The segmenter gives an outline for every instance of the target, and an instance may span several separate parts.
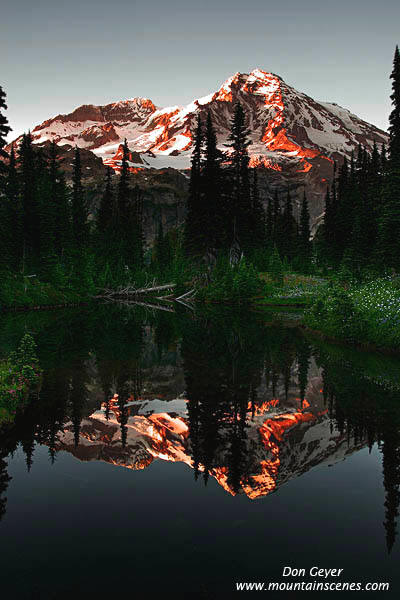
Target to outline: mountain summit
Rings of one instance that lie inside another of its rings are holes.
[[[305,190],[308,197],[312,223],[316,224],[323,211],[327,183],[333,178],[333,160],[339,161],[345,156],[349,157],[359,144],[371,149],[375,141],[379,146],[389,140],[386,133],[334,103],[318,102],[287,84],[278,75],[255,68],[251,73],[237,73],[228,78],[217,90],[184,106],[157,107],[149,98],[137,97],[102,106],[82,105],[69,114],[56,116],[35,127],[31,133],[35,144],[47,146],[52,139],[60,146],[66,171],[71,170],[69,155],[75,145],[82,149],[81,155],[85,178],[92,178],[92,185],[101,185],[106,164],[119,173],[122,157],[121,145],[126,137],[130,149],[129,162],[131,171],[137,173],[137,184],[149,190],[148,169],[153,169],[152,178],[165,178],[164,169],[168,167],[175,169],[187,169],[190,165],[193,127],[198,113],[204,117],[210,111],[220,148],[226,150],[235,103],[239,101],[245,109],[250,135],[250,166],[264,165],[267,169],[260,173],[259,185],[265,201],[276,191],[281,195],[286,195],[288,186],[296,199],[294,210],[298,216],[300,198]],[[179,183],[173,202],[179,203],[179,214],[185,211],[180,198],[186,195],[185,187]],[[169,170],[168,174],[175,187],[177,173]],[[148,193],[155,194],[154,188]]]
[[[249,74],[237,73],[226,80],[216,92],[195,100],[186,106],[156,107],[151,100],[139,97],[102,106],[84,105],[67,115],[59,115],[35,127],[32,133],[35,144],[54,140],[60,145],[69,144],[90,150],[102,158],[105,163],[117,167],[119,161],[117,151],[125,137],[131,150],[143,156],[142,166],[185,168],[189,166],[192,138],[191,132],[196,114],[211,111],[218,138],[218,143],[223,147],[227,140],[234,105],[237,101],[241,102],[247,114],[251,140],[249,148],[252,164],[262,164],[277,171],[284,170],[288,165],[297,172],[308,172],[316,161],[336,159],[343,155],[350,155],[359,143],[370,148],[375,140],[378,144],[388,141],[387,134],[336,104],[316,101],[285,83],[279,76],[256,68]]]

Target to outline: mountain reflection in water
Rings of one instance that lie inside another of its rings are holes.
[[[396,540],[396,522],[400,501],[400,439],[399,364],[395,359],[374,357],[309,340],[298,328],[278,322],[265,323],[259,316],[245,313],[169,314],[105,307],[84,313],[68,312],[62,319],[24,316],[4,318],[0,323],[4,354],[12,347],[21,329],[27,328],[35,334],[44,373],[41,389],[24,414],[18,416],[14,426],[2,430],[0,444],[0,518],[5,515],[8,484],[7,457],[20,446],[23,450],[28,470],[34,468],[36,444],[47,446],[51,461],[57,463],[57,452],[66,451],[82,461],[101,461],[134,470],[145,469],[156,460],[186,463],[205,484],[211,476],[231,495],[244,494],[252,500],[268,495],[290,480],[320,465],[332,465],[365,447],[371,448],[376,443],[382,453],[386,543],[390,552]]]
[[[243,442],[242,451],[246,459],[246,469],[241,475],[237,486],[231,481],[229,466],[229,429],[234,427],[233,419],[226,416],[224,424],[225,434],[221,427],[219,444],[214,451],[212,465],[207,465],[207,472],[199,457],[195,457],[188,414],[188,399],[179,399],[171,401],[130,402],[125,405],[126,416],[123,424],[123,413],[120,409],[117,397],[80,423],[79,439],[77,444],[72,420],[65,424],[64,432],[57,436],[55,451],[66,450],[81,460],[100,460],[135,470],[148,467],[154,459],[158,459],[184,463],[202,473],[205,478],[211,475],[232,495],[243,492],[251,499],[268,494],[289,479],[304,472],[322,462],[333,463],[343,458],[364,444],[360,443],[348,443],[347,437],[336,428],[332,429],[320,389],[321,379],[317,377],[311,381],[307,391],[310,400],[295,398],[293,402],[281,402],[277,397],[254,407],[249,403],[246,413],[245,436]]]

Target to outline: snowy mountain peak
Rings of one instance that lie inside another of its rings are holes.
[[[205,116],[210,110],[220,147],[224,149],[228,136],[235,103],[239,101],[243,106],[247,115],[251,139],[250,151],[252,166],[262,164],[276,171],[307,174],[318,165],[320,180],[324,181],[333,160],[349,154],[360,143],[370,148],[375,140],[378,144],[388,141],[387,134],[334,103],[318,102],[287,84],[278,75],[255,67],[250,73],[236,73],[224,81],[217,90],[184,106],[158,107],[149,99],[140,96],[118,101],[104,106],[82,105],[69,114],[56,116],[37,126],[32,132],[35,144],[53,140],[60,145],[69,144],[90,150],[102,158],[105,163],[118,169],[120,145],[126,137],[130,149],[136,157],[141,154],[143,158],[142,166],[187,168],[189,166],[194,122],[198,114]]]

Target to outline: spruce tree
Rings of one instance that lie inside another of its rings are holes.
[[[310,262],[311,258],[311,252],[310,229],[310,216],[308,206],[308,202],[305,190],[304,193],[301,208],[300,220],[299,233],[299,253],[302,260],[304,266],[308,266]]]
[[[50,150],[50,168],[51,204],[48,208],[54,214],[54,235],[55,251],[61,258],[70,245],[71,237],[71,219],[68,201],[68,192],[63,171],[59,168],[57,146],[53,140]]]
[[[204,143],[204,164],[201,175],[201,199],[202,215],[201,220],[204,239],[204,249],[210,251],[226,247],[227,243],[225,233],[227,216],[224,203],[222,191],[222,179],[221,164],[223,156],[217,147],[217,140],[211,117],[211,114],[209,110],[207,114]]]
[[[231,214],[231,234],[230,236],[232,244],[237,244],[242,251],[247,251],[252,245],[252,233],[251,229],[252,221],[251,193],[250,188],[249,165],[249,160],[248,147],[250,143],[248,136],[249,132],[246,126],[246,118],[243,108],[239,102],[235,106],[233,117],[231,121],[231,131],[228,139],[229,141],[231,169],[232,187]]]
[[[22,229],[21,212],[19,209],[18,184],[14,149],[12,145],[9,162],[4,165],[4,174],[0,179],[0,270],[6,271],[19,269],[20,249],[22,247]]]
[[[333,208],[332,207],[331,192],[328,185],[326,192],[325,199],[324,221],[323,221],[322,234],[319,245],[319,254],[324,264],[332,265],[333,259],[333,250],[334,228]]]
[[[7,96],[0,85],[0,254],[0,268],[5,269],[9,267],[10,263],[13,259],[14,251],[12,247],[13,242],[12,237],[12,225],[13,219],[12,215],[13,209],[9,199],[5,194],[7,166],[2,159],[7,159],[8,155],[4,148],[6,145],[6,136],[10,133],[11,129],[8,124],[8,120],[3,111],[7,110],[7,106],[5,100]]]
[[[129,176],[129,150],[126,138],[123,145],[123,151],[119,183],[118,182],[117,203],[117,229],[123,229],[125,226],[129,208],[130,193]]]
[[[338,203],[337,208],[332,203],[332,232],[333,238],[332,245],[335,241],[335,248],[337,251],[337,261],[341,259],[345,250],[349,248],[351,244],[353,228],[354,229],[355,207],[358,203],[356,170],[353,152],[352,154],[349,167],[347,159],[345,158],[340,170],[338,180]],[[331,252],[331,260],[335,259],[335,252]]]
[[[371,259],[375,251],[378,239],[379,218],[380,218],[382,207],[382,177],[380,156],[376,142],[374,141],[372,152],[367,175],[368,180],[367,197],[368,223],[367,221],[367,236],[368,255]]]
[[[102,238],[111,233],[111,229],[114,211],[114,196],[112,186],[112,168],[107,167],[105,188],[101,199],[97,217],[97,229]]]
[[[384,180],[384,178],[387,173],[387,154],[386,145],[382,144],[380,157],[380,161],[382,177]]]
[[[23,231],[24,235],[22,253],[22,271],[24,272],[32,266],[36,258],[39,254],[40,246],[40,216],[38,204],[37,185],[37,176],[35,154],[32,143],[32,138],[30,132],[23,134],[19,149],[20,179],[20,187],[22,204],[23,220]]]
[[[78,248],[80,248],[86,243],[88,231],[87,228],[87,215],[85,201],[85,197],[82,182],[82,174],[79,148],[76,145],[73,166],[73,176],[72,199],[71,205],[72,209],[72,229],[74,241]]]
[[[56,247],[60,256],[63,257],[70,249],[72,237],[72,227],[71,210],[68,198],[69,195],[64,173],[61,170],[58,175],[58,180],[56,188],[56,199],[57,203],[56,222]]]
[[[1,86],[0,87],[0,158],[6,158],[8,157],[7,153],[4,149],[6,145],[6,139],[7,135],[11,132],[11,128],[8,124],[8,119],[3,113],[3,111],[7,110],[6,99],[6,95]],[[3,171],[3,164],[0,160],[0,166]]]
[[[267,238],[267,233],[266,229],[267,225],[266,220],[266,216],[260,197],[257,168],[253,167],[253,180],[251,192],[251,230],[253,234],[253,240],[252,244],[254,249],[265,249]]]
[[[396,269],[400,269],[400,55],[398,46],[396,46],[391,76],[392,82],[392,90],[391,99],[393,108],[389,118],[389,147],[388,166],[384,192],[384,204],[379,233],[379,252],[382,260],[385,265]]]
[[[19,269],[21,263],[24,238],[23,225],[23,215],[20,195],[19,190],[19,185],[14,144],[11,145],[10,157],[6,175],[5,186],[5,200],[8,205],[9,224],[10,229],[6,237],[8,240],[7,244],[9,249],[10,263],[11,268],[15,270]]]
[[[128,208],[129,212],[128,224],[127,247],[127,260],[136,269],[140,269],[143,267],[144,253],[144,248],[145,242],[143,228],[143,194],[140,188],[137,185],[133,190],[133,202],[131,202]]]
[[[390,77],[392,80],[392,93],[390,97],[392,102],[393,109],[389,117],[389,132],[390,136],[389,143],[389,159],[391,172],[400,169],[400,56],[399,47],[396,46],[393,64],[393,69]]]
[[[273,244],[278,248],[280,247],[281,237],[281,210],[278,192],[276,188],[274,193],[273,208]]]
[[[266,215],[266,244],[270,249],[273,245],[273,239],[274,223],[273,204],[272,199],[269,198],[268,201]]]
[[[52,189],[51,174],[48,168],[47,159],[44,154],[43,149],[39,148],[36,152],[36,162],[35,166],[36,170],[36,203],[38,214],[39,236],[39,249],[40,263],[38,266],[41,276],[49,277],[55,262],[55,249],[56,207],[52,193]]]
[[[205,249],[203,219],[203,213],[201,187],[201,164],[203,141],[203,127],[200,114],[198,114],[195,128],[193,134],[193,149],[191,161],[191,168],[185,225],[185,242],[184,240],[185,251],[188,256],[203,256]]]
[[[290,261],[294,259],[297,245],[297,225],[293,215],[293,208],[292,199],[288,188],[287,193],[286,201],[281,221],[282,233],[281,241],[279,246],[283,257],[286,257]]]

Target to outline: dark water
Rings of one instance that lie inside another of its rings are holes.
[[[397,359],[356,352],[307,338],[292,322],[249,313],[174,313],[108,306],[89,310],[2,316],[0,320],[0,356],[9,353],[27,330],[35,334],[44,375],[40,393],[32,395],[30,407],[0,436],[0,598],[55,599],[74,598],[233,598],[252,593],[236,591],[236,582],[306,582],[390,583],[389,592],[340,592],[341,597],[400,597],[400,541],[396,526],[400,501],[400,365]],[[307,574],[311,567],[344,569],[340,576],[325,579]],[[282,577],[286,566],[306,570],[306,576]],[[296,598],[301,593],[284,591],[268,594],[280,598]],[[310,597],[322,598],[340,593],[314,591]]]

